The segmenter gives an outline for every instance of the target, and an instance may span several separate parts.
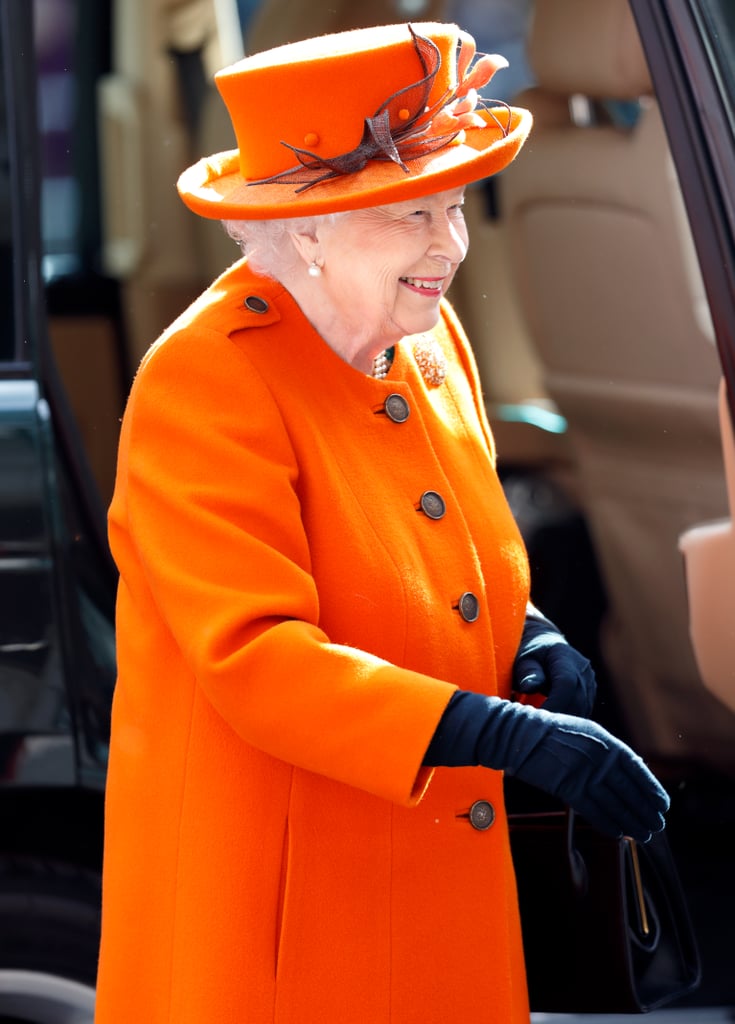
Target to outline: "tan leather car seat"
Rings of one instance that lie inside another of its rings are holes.
[[[459,270],[448,295],[472,344],[482,384],[486,410],[492,425],[500,468],[544,465],[554,476],[567,465],[568,455],[565,436],[561,431],[562,420],[548,394],[542,376],[540,362],[515,296],[507,258],[507,232],[503,219],[489,215],[487,198],[482,187],[477,184],[466,189],[464,209],[469,236],[469,253]]]
[[[568,423],[568,439],[576,462],[579,487],[611,604],[602,645],[633,742],[651,756],[735,765],[735,719],[701,684],[689,640],[684,574],[676,541],[685,527],[726,514],[727,505],[717,421],[718,366],[702,284],[667,141],[635,25],[626,0],[537,0],[529,44],[529,57],[538,84],[516,100],[534,112],[535,128],[520,158],[500,177],[501,203],[509,235],[512,278],[543,368],[544,384]],[[619,125],[609,101],[632,101],[637,120]]]

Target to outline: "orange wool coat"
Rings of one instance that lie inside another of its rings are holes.
[[[494,454],[470,350],[448,305],[432,336],[445,352],[449,373],[438,387],[424,382],[406,338],[387,380],[371,379],[343,362],[310,327],[288,293],[240,263],[224,274],[148,353],[134,383],[124,420],[109,535],[121,575],[118,605],[119,681],[115,695],[108,785],[102,939],[96,1024],[469,1024],[527,1024],[529,1018],[514,880],[499,773],[479,768],[425,770],[422,756],[455,687],[506,695],[528,596],[527,556],[494,470]],[[497,818],[486,832],[472,827],[468,810],[479,799],[491,801]],[[439,492],[447,509],[441,519],[420,510],[425,491]],[[465,591],[479,599],[479,617],[468,623],[456,607]],[[388,395],[402,395],[410,416],[399,423],[385,412]]]

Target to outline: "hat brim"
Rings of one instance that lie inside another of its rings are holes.
[[[293,182],[275,182],[268,184],[251,184],[240,174],[238,150],[232,150],[202,159],[182,173],[177,184],[180,197],[192,211],[207,218],[220,220],[286,218],[358,209],[416,198],[458,187],[499,172],[513,160],[531,130],[532,116],[526,109],[510,107],[510,130],[504,135],[491,111],[478,111],[486,122],[486,127],[466,130],[461,142],[457,140],[427,155],[410,161],[408,173],[391,161],[372,160],[362,170],[322,182],[300,193]],[[507,108],[499,108],[496,114],[501,123],[508,123]]]

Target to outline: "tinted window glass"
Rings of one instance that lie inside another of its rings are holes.
[[[79,98],[75,73],[75,58],[74,45],[77,32],[76,5],[72,0],[34,0],[34,26],[37,66],[38,107],[42,165],[41,226],[44,248],[44,276],[48,278],[79,271],[79,237],[81,213],[81,188],[76,173],[76,149],[73,134]]]
[[[13,349],[14,321],[12,277],[11,183],[9,143],[8,102],[4,61],[4,24],[0,18],[0,360],[7,360],[12,357]]]
[[[713,58],[716,63],[731,118],[731,123],[735,124],[735,4],[730,0],[708,0],[700,5],[701,14],[712,50]]]
[[[110,0],[33,0],[41,163],[41,228],[43,247],[42,275],[47,282],[95,272],[98,268],[101,240],[96,96],[95,91],[97,79],[109,69]]]

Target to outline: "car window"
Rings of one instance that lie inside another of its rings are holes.
[[[41,226],[43,249],[42,271],[45,282],[91,272],[98,263],[101,232],[98,183],[97,130],[94,93],[96,80],[108,67],[109,5],[105,2],[82,6],[75,0],[34,0],[34,39],[36,52],[40,152],[41,158]]]
[[[629,0],[643,43],[682,191],[704,281],[732,409],[735,392],[735,216],[735,75],[732,68],[735,49],[735,12],[729,0],[661,0],[660,4],[650,4],[645,0]]]
[[[41,193],[42,230],[44,246],[44,275],[47,279],[63,272],[72,272],[79,269],[79,252],[78,237],[82,190],[74,170],[75,152],[73,136],[76,97],[74,41],[77,26],[74,7],[70,0],[36,0],[34,29],[38,70],[37,83],[41,157],[44,166]]]
[[[0,78],[0,360],[10,360],[13,354],[14,322],[12,278],[11,178],[10,171],[7,96],[4,76]],[[2,47],[3,24],[0,20],[0,51]]]
[[[709,2],[700,4],[700,14],[702,22],[702,31],[708,38],[711,49],[713,62],[717,65],[724,91],[729,95],[731,117],[735,109],[735,6],[731,0],[707,0]]]

